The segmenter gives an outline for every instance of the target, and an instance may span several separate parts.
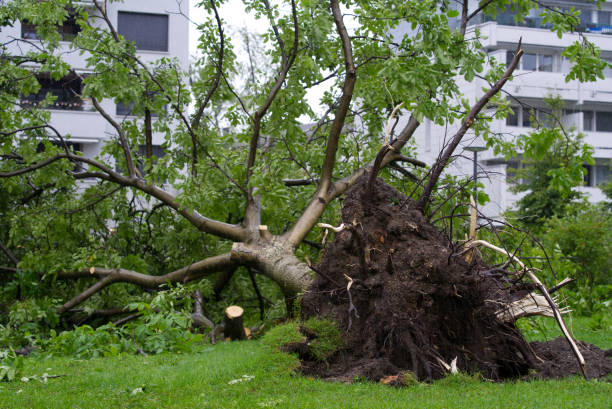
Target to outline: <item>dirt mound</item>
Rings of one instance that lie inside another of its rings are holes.
[[[559,378],[572,375],[582,375],[576,363],[575,358],[567,342],[564,338],[560,337],[553,340],[544,342],[532,342],[530,345],[539,359],[535,362],[535,367],[536,373],[531,377],[542,378]],[[586,364],[586,373],[589,378],[600,378],[612,373],[612,349],[605,351],[591,344],[577,341],[577,345],[585,360]]]
[[[367,178],[363,177],[347,192],[342,211],[342,222],[349,228],[335,235],[334,241],[327,246],[321,261],[316,267],[317,277],[302,298],[301,312],[304,319],[314,316],[331,318],[340,325],[344,336],[344,348],[324,363],[308,360],[308,353],[301,353],[304,373],[338,380],[351,380],[357,377],[377,381],[384,377],[409,371],[421,381],[444,377],[448,372],[446,368],[455,358],[458,370],[479,373],[489,379],[515,378],[527,375],[539,362],[533,351],[513,323],[504,323],[495,314],[505,304],[520,298],[534,287],[530,284],[509,281],[507,277],[493,271],[476,256],[469,258],[423,217],[404,196],[380,180],[376,181],[374,195],[366,191]],[[566,360],[576,366],[573,356]],[[352,280],[350,291],[346,286]]]

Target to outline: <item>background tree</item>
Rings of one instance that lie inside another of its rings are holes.
[[[536,230],[548,219],[554,216],[563,217],[572,202],[584,196],[577,189],[582,184],[587,171],[584,164],[594,164],[593,149],[590,145],[583,143],[583,134],[576,134],[573,129],[567,127],[561,122],[563,102],[557,98],[551,97],[546,100],[550,114],[538,121],[532,114],[531,119],[534,130],[530,134],[520,135],[517,139],[517,145],[521,153],[521,167],[515,170],[514,180],[516,184],[513,189],[515,193],[526,192],[518,201],[516,211],[512,215],[519,219],[521,224]],[[511,156],[516,153],[515,147],[510,147]]]

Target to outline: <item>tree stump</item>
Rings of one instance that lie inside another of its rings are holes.
[[[225,309],[225,323],[224,336],[232,340],[241,340],[246,339],[246,335],[243,324],[243,309],[238,306],[230,306]]]

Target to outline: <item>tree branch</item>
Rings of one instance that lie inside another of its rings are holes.
[[[11,261],[12,263],[16,265],[20,262],[18,260],[8,247],[6,247],[0,240],[0,248]]]
[[[250,143],[249,152],[246,165],[246,181],[245,185],[248,186],[252,174],[252,170],[255,163],[256,156],[261,129],[261,122],[267,111],[278,94],[297,55],[299,42],[299,30],[295,0],[291,0],[292,12],[292,17],[294,28],[294,41],[290,56],[287,57],[284,49],[284,45],[278,33],[278,30],[272,20],[271,21],[275,34],[278,40],[282,55],[282,61],[281,70],[276,81],[263,104],[253,115],[253,132]],[[247,207],[254,205],[251,188],[248,188]],[[269,11],[269,2],[265,0],[266,7]]]
[[[332,11],[336,28],[341,40],[345,66],[345,77],[342,95],[329,134],[324,162],[321,174],[321,180],[316,195],[322,194],[325,195],[330,187],[333,170],[335,163],[335,158],[339,143],[339,138],[343,128],[348,110],[351,102],[356,79],[356,74],[352,51],[351,41],[343,21],[343,19],[338,0],[331,0],[330,4]]]
[[[491,88],[488,92],[484,94],[476,104],[471,109],[462,125],[453,138],[440,157],[432,167],[431,175],[424,189],[423,193],[416,203],[416,208],[424,212],[429,202],[432,193],[442,172],[445,168],[450,158],[462,139],[466,132],[470,128],[478,114],[495,94],[502,88],[518,65],[523,52],[521,48],[521,39],[519,42],[514,58],[502,76]]]
[[[222,76],[224,56],[225,44],[225,38],[221,20],[216,7],[214,0],[210,0],[211,7],[213,10],[217,24],[220,38],[219,53],[219,58],[217,62],[217,70],[213,84],[209,90],[203,102],[200,104],[192,122],[193,129],[198,129],[200,124],[203,113],[207,105],[220,83],[221,76]]]
[[[351,174],[335,182],[330,188],[326,194],[321,194],[317,191],[304,211],[295,224],[283,237],[288,241],[291,246],[297,246],[304,238],[317,222],[329,202],[342,194],[355,183],[358,178],[363,175],[367,168],[373,166],[374,161],[372,161],[365,166],[356,170]],[[412,115],[407,124],[398,137],[391,144],[394,152],[400,152],[403,147],[410,139],[420,124]],[[387,166],[390,162],[394,160],[394,155],[387,153],[382,160],[381,167]]]
[[[63,313],[81,303],[110,284],[117,282],[123,282],[135,284],[145,288],[157,288],[161,285],[169,282],[172,283],[181,281],[188,275],[197,275],[201,276],[211,274],[226,268],[227,268],[235,263],[230,258],[230,253],[225,253],[221,255],[210,257],[164,275],[156,276],[147,275],[130,270],[122,269],[112,269],[92,267],[89,269],[70,272],[60,272],[57,276],[58,279],[73,279],[89,277],[97,277],[101,279],[94,285],[67,302],[58,309],[58,313]]]
[[[123,130],[119,124],[103,109],[95,97],[92,96],[91,99],[93,104],[96,109],[105,119],[118,133],[126,162],[128,170],[129,175],[131,179],[136,177],[136,171],[128,141]]]

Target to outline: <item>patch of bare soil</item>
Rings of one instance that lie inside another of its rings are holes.
[[[539,359],[535,362],[535,368],[536,372],[531,376],[537,378],[560,378],[572,375],[582,375],[577,365],[573,354],[567,342],[564,338],[560,337],[553,340],[544,342],[532,342],[530,345]],[[612,349],[605,351],[594,345],[579,341],[577,341],[578,347],[586,362],[586,373],[589,378],[601,378],[612,373]]]
[[[520,298],[534,288],[532,284],[512,280],[486,266],[477,255],[469,257],[423,217],[403,195],[379,179],[371,196],[366,189],[367,179],[363,177],[346,194],[342,212],[342,222],[349,228],[335,235],[334,241],[327,245],[321,261],[314,269],[318,272],[316,278],[302,299],[302,318],[327,317],[336,321],[343,331],[344,346],[324,363],[313,361],[305,345],[290,348],[300,353],[303,373],[334,380],[349,381],[359,377],[377,382],[386,376],[410,373],[421,381],[444,377],[454,358],[460,371],[479,373],[487,379],[500,380],[525,376],[534,368],[542,376],[563,376],[580,368],[567,348],[567,356],[552,352],[549,356],[539,344],[530,346],[513,323],[502,322],[495,314],[506,304]],[[607,369],[589,371],[590,376],[598,376],[611,371]],[[566,346],[556,342],[546,344],[555,351]],[[561,358],[567,370],[555,362]],[[594,364],[586,355],[587,365]]]

